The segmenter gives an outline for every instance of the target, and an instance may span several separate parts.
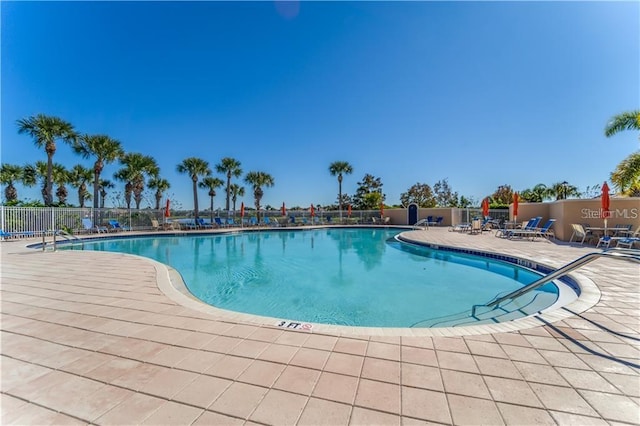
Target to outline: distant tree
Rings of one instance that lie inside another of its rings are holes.
[[[361,181],[357,183],[358,186],[355,194],[352,200],[355,208],[359,210],[371,210],[379,208],[380,203],[384,202],[385,196],[382,191],[383,185],[380,178],[377,178],[370,174],[366,174]],[[368,196],[372,193],[378,193],[380,196]],[[374,201],[378,198],[378,202]]]
[[[227,179],[226,188],[226,201],[225,208],[228,212],[230,208],[231,188],[231,178],[234,177],[238,178],[242,175],[241,162],[233,158],[227,157],[222,159],[220,163],[215,166],[216,172],[225,174]]]
[[[107,189],[112,189],[116,186],[109,180],[103,179],[101,179],[99,188],[100,194],[100,208],[104,209],[107,193]]]
[[[210,215],[213,220],[214,202],[214,198],[216,195],[216,188],[220,187],[225,184],[220,178],[209,176],[207,176],[198,184],[200,188],[208,189],[208,194],[210,198]]]
[[[193,186],[194,208],[194,218],[199,219],[197,188],[199,177],[205,177],[211,175],[211,170],[208,162],[202,159],[194,157],[190,157],[183,160],[177,167],[177,172],[183,174],[188,174],[192,181]]]
[[[602,191],[601,190],[601,186],[600,184],[596,184],[592,186],[587,186],[584,192],[581,193],[581,197],[586,198],[596,198],[600,196]]]
[[[258,171],[253,171],[248,173],[245,177],[245,182],[253,187],[253,191],[255,203],[257,219],[259,220],[260,203],[264,193],[262,187],[272,187],[274,184],[274,180],[272,176],[267,173]]]
[[[342,203],[343,199],[342,194],[342,187],[343,175],[348,174],[352,174],[353,168],[348,162],[344,161],[336,161],[331,163],[329,167],[329,171],[332,176],[337,176],[338,181],[339,185],[339,189],[337,201],[338,201],[338,208],[340,213],[340,217],[342,217],[343,204]]]
[[[236,204],[238,196],[243,197],[245,194],[245,188],[237,184],[231,184],[230,190],[231,194],[231,197],[233,205],[233,211],[236,211]]]
[[[84,158],[95,157],[93,168],[93,206],[96,210],[99,205],[99,195],[101,178],[101,174],[105,165],[114,162],[122,157],[124,153],[120,142],[106,135],[91,135],[85,134],[77,139],[73,146],[74,151],[79,154]],[[104,206],[104,199],[101,204]]]
[[[171,186],[168,180],[156,176],[148,180],[147,187],[150,189],[155,191],[154,195],[155,203],[155,209],[159,211],[163,195]]]
[[[562,200],[566,199],[570,197],[580,197],[580,192],[576,186],[571,185],[566,181],[558,182],[553,184],[550,189],[550,194],[555,197],[556,200]]]
[[[78,138],[73,125],[57,117],[38,114],[38,115],[23,119],[17,121],[19,134],[27,134],[33,138],[35,145],[39,148],[44,148],[47,155],[45,182],[43,195],[45,205],[50,207],[53,203],[53,157],[56,151],[56,140],[61,140],[67,143],[72,144]]]
[[[408,191],[401,194],[400,199],[402,205],[407,206],[412,203],[416,204],[422,208],[426,208],[435,207],[436,201],[433,192],[431,188],[428,184],[420,183],[416,183],[408,189]]]
[[[520,192],[519,196],[525,201],[530,202],[542,202],[546,199],[550,197],[551,193],[548,187],[541,183],[530,189],[526,189]]]
[[[491,196],[491,202],[492,200],[491,206],[492,208],[499,207],[504,207],[509,205],[513,200],[513,196],[514,192],[511,186],[506,184],[504,185],[500,185],[497,189]]]
[[[154,158],[138,153],[127,153],[120,158],[120,163],[124,166],[113,176],[117,179],[126,182],[125,187],[125,200],[127,204],[127,208],[130,208],[132,194],[136,205],[136,209],[140,209],[140,205],[142,200],[142,196],[145,186],[145,179],[156,177],[159,172],[159,168]]]
[[[458,193],[452,191],[447,179],[442,179],[434,184],[433,189],[435,195],[436,205],[439,207],[458,207]]]
[[[605,136],[610,137],[622,131],[627,130],[633,130],[637,131],[640,130],[640,110],[636,110],[622,113],[615,116],[608,122],[605,128]]]
[[[0,183],[5,186],[4,192],[6,203],[13,203],[17,201],[18,197],[18,193],[14,184],[23,180],[24,174],[24,169],[22,166],[5,163],[4,162],[0,168]]]
[[[464,196],[461,196],[458,205],[459,208],[468,208],[477,205],[476,201],[471,197],[468,198]]]
[[[91,183],[94,176],[93,170],[86,168],[80,164],[76,164],[69,172],[69,182],[72,187],[77,188],[79,205],[81,208],[85,207],[84,204],[87,197],[87,183]]]
[[[633,153],[623,160],[610,175],[611,182],[618,191],[624,195],[637,197],[640,196],[640,151]]]

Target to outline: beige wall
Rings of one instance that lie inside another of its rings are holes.
[[[541,225],[550,218],[556,219],[553,229],[556,236],[559,240],[567,241],[571,238],[572,232],[571,224],[575,223],[586,224],[596,227],[604,227],[604,221],[600,216],[601,198],[594,199],[579,199],[563,200],[547,203],[519,203],[518,221],[521,222],[537,216],[542,216]],[[640,198],[610,198],[610,205],[611,216],[607,222],[607,227],[612,227],[618,224],[632,225],[632,230],[637,229],[640,224]],[[513,218],[513,206],[510,205],[510,217]]]
[[[581,199],[563,200],[545,203],[520,203],[517,221],[523,222],[537,216],[542,216],[541,226],[550,218],[556,219],[553,229],[557,238],[563,241],[568,241],[572,234],[571,223],[587,224],[599,227],[604,226],[604,222],[600,215],[600,198],[595,199]],[[607,226],[612,227],[618,224],[632,224],[632,230],[636,230],[640,225],[640,198],[611,198],[610,203],[611,216],[607,222]],[[417,218],[422,219],[428,216],[443,216],[444,218],[442,226],[449,226],[459,223],[461,209],[449,208],[419,208]],[[408,225],[407,209],[385,209],[385,215],[390,217],[392,225]],[[509,206],[510,217],[513,221],[513,206]]]

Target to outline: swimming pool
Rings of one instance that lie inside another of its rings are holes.
[[[122,252],[149,257],[172,267],[179,271],[189,291],[197,298],[218,308],[291,321],[367,327],[428,327],[468,323],[470,308],[536,280],[540,275],[527,269],[499,260],[405,244],[392,239],[403,230],[383,228],[324,228],[311,230],[284,230],[202,235],[168,236],[112,239],[84,244],[84,249]],[[508,307],[502,320],[525,316],[550,306],[558,299],[558,287],[548,283],[527,297],[520,298]],[[489,317],[474,319],[476,323],[497,321]]]

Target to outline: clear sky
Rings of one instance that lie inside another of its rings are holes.
[[[270,2],[1,2],[1,111],[2,163],[22,164],[47,158],[27,135],[18,135],[16,120],[40,113],[68,119],[81,133],[106,134],[121,141],[125,150],[154,156],[171,187],[169,194],[185,208],[193,207],[190,178],[176,173],[176,165],[189,156],[201,157],[213,166],[226,156],[240,160],[244,171],[265,171],[275,178],[275,187],[265,189],[262,206],[331,204],[337,199],[338,181],[327,172],[331,161],[351,162],[354,172],[344,178],[343,192],[353,194],[366,172],[382,179],[387,204],[399,203],[400,194],[417,182],[432,184],[445,177],[457,193],[479,200],[505,183],[517,190],[566,180],[580,189],[602,183],[620,161],[638,148],[638,134],[626,131],[607,140],[602,129],[614,114],[640,108],[640,2]],[[75,164],[93,165],[60,143],[54,160],[70,168]],[[41,199],[38,189],[18,187],[20,198]],[[119,164],[108,165],[102,176],[111,179]],[[225,205],[223,187],[215,198],[216,208]],[[199,207],[208,206],[208,197],[203,189],[199,194]],[[244,202],[253,204],[249,186]],[[77,203],[75,192],[70,189],[70,202]]]

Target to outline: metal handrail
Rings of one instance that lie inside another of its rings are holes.
[[[483,306],[491,308],[497,306],[506,299],[514,299],[547,283],[587,264],[601,257],[607,257],[640,263],[640,250],[614,247],[600,252],[595,252],[587,254],[567,264],[553,272],[544,276],[532,283],[484,305],[477,305],[473,307],[474,315],[476,307]]]
[[[65,240],[70,241],[82,241],[80,238],[63,230],[58,230],[53,233],[53,238],[52,242],[53,246],[53,250],[56,251],[57,249],[57,245],[56,236],[62,236]],[[47,243],[45,240],[46,234],[44,231],[42,234],[43,238],[42,249],[44,252],[46,249]]]

